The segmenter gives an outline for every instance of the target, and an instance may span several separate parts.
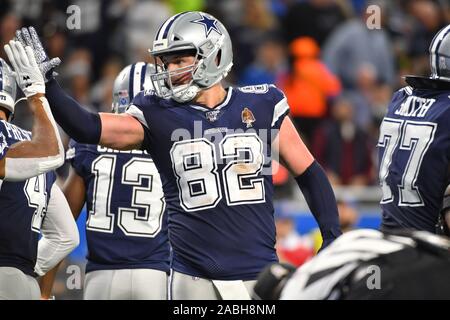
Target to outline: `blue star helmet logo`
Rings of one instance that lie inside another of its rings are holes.
[[[203,25],[205,29],[206,37],[208,37],[212,30],[216,31],[219,35],[222,35],[221,31],[218,29],[217,24],[217,20],[213,19],[211,19],[201,14],[200,14],[202,18],[200,19],[194,20],[189,22],[200,24]]]

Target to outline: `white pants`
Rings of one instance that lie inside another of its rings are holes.
[[[195,277],[174,271],[172,271],[172,277],[170,282],[171,294],[171,300],[222,300],[222,297],[213,281],[213,280]],[[251,296],[251,293],[256,282],[256,280],[250,280],[248,281],[243,281],[243,284],[248,292],[249,296]]]
[[[20,270],[16,268],[10,267],[0,267],[0,300],[39,300],[41,294],[40,289],[38,283],[36,279],[24,273]]]
[[[103,270],[93,271],[86,274],[84,286],[84,300],[167,300],[167,274],[162,271],[150,269],[121,269],[119,270]]]

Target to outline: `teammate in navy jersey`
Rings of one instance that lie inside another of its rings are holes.
[[[380,164],[379,175],[383,196],[381,201],[382,213],[382,230],[405,228],[436,232],[435,228],[439,218],[445,191],[449,183],[450,137],[450,68],[450,25],[437,33],[430,45],[430,61],[432,73],[430,77],[407,76],[406,81],[410,86],[401,89],[395,93],[389,106],[380,128],[380,135],[378,143]]]
[[[86,225],[86,232],[88,251],[84,292],[84,299],[90,300],[131,299],[166,299],[167,289],[167,276],[170,270],[169,260],[170,252],[167,230],[167,218],[161,182],[158,172],[151,158],[146,151],[137,150],[127,151],[119,151],[96,145],[80,144],[72,140],[66,158],[70,160],[72,169],[64,187],[64,191],[74,215],[77,219],[86,201],[88,214]],[[128,66],[121,71],[114,82],[112,111],[117,114],[124,112],[135,95],[144,89],[144,85],[151,86],[149,74],[154,71],[154,65],[140,62]],[[42,284],[44,298],[49,298],[56,270],[46,276]]]
[[[62,91],[54,79],[49,81],[47,88],[55,117],[66,132],[79,142],[95,143],[116,149],[142,148],[150,153],[160,174],[169,215],[169,237],[173,251],[172,299],[247,299],[258,274],[264,266],[277,260],[275,249],[275,228],[273,214],[273,189],[271,173],[271,160],[278,152],[296,179],[312,212],[318,221],[326,246],[340,234],[337,209],[334,194],[324,172],[307,149],[287,115],[289,108],[283,93],[271,85],[242,88],[224,88],[221,81],[230,71],[232,64],[232,49],[231,40],[224,26],[211,15],[201,12],[184,12],[169,18],[156,34],[151,52],[157,63],[157,72],[151,76],[156,90],[139,93],[125,114],[117,115],[104,113],[96,114],[84,110]],[[38,39],[28,43],[35,48],[35,55],[42,55],[41,49],[33,45]]]
[[[20,43],[11,42],[5,49],[14,68],[14,73],[4,60],[0,59],[0,267],[0,300],[24,299],[40,299],[39,286],[35,278],[44,274],[53,267],[73,249],[78,245],[78,231],[65,198],[55,183],[56,175],[52,170],[60,166],[63,162],[64,152],[56,126],[44,95],[45,89],[44,80],[39,71],[33,74],[31,66],[37,66],[33,53],[29,47],[26,52]],[[34,117],[32,133],[9,123],[14,114],[16,91],[16,80],[26,97]],[[33,79],[32,84],[26,79]],[[39,233],[42,237],[39,241]]]

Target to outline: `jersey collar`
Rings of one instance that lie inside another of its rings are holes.
[[[215,110],[220,110],[224,107],[228,105],[232,97],[233,93],[233,89],[232,87],[228,87],[227,90],[228,91],[226,96],[223,102],[212,108],[210,108],[200,105],[193,104],[189,104],[189,107],[204,112]]]

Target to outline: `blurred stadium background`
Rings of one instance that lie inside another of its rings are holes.
[[[442,27],[450,22],[450,0],[393,0],[387,1],[343,0],[145,0],[0,0],[0,57],[7,59],[2,46],[13,37],[16,29],[22,26],[34,25],[42,36],[51,57],[59,56],[63,62],[58,71],[58,79],[69,93],[87,108],[96,111],[110,111],[112,98],[112,84],[119,71],[128,64],[140,60],[151,61],[147,51],[160,24],[171,15],[179,11],[201,10],[212,14],[222,21],[229,30],[234,45],[234,66],[227,80],[230,85],[249,85],[263,83],[274,83],[285,91],[291,108],[291,115],[300,133],[314,155],[326,170],[333,184],[339,204],[342,227],[346,230],[359,227],[377,228],[380,220],[376,146],[379,125],[393,92],[404,85],[402,77],[407,74],[429,74],[427,49],[434,34]],[[320,244],[315,223],[296,185],[290,178],[286,170],[280,169],[274,178],[277,188],[276,211],[280,258],[298,265],[313,254]],[[65,262],[66,266],[73,264],[84,266],[86,250],[84,235],[85,212],[78,221],[82,239],[81,244]],[[58,299],[81,298],[81,290],[67,290],[65,283],[68,276],[62,267],[54,291]],[[68,9],[71,5],[79,6],[81,15],[80,29],[67,29]],[[26,128],[31,128],[31,120],[25,107],[19,105],[14,122]],[[380,25],[374,29],[369,28],[372,11],[367,11],[368,5],[376,5],[380,10]],[[59,170],[59,183],[63,184],[68,172],[68,165]]]

